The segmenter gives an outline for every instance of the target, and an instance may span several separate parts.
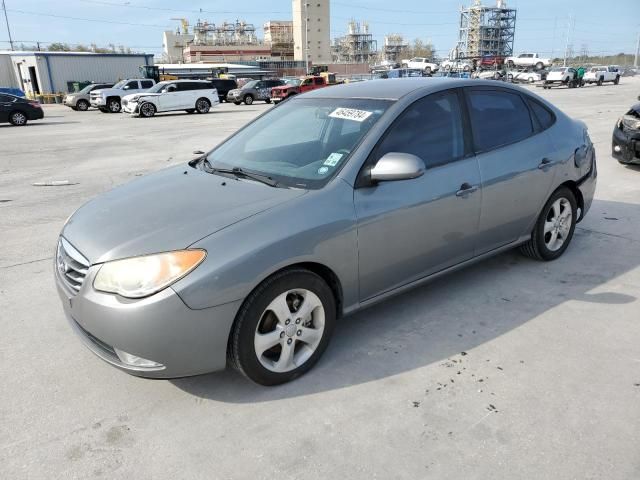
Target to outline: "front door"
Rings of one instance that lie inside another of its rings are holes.
[[[426,170],[423,176],[410,180],[381,182],[376,186],[357,188],[353,194],[358,226],[360,300],[365,301],[373,297],[469,259],[473,257],[481,202],[480,175],[476,158],[468,155],[470,145],[465,145],[463,116],[458,92],[454,90],[430,95],[415,102],[404,111],[389,129],[372,154],[371,166],[388,151],[414,154],[424,160]]]
[[[482,212],[479,225],[477,254],[481,254],[514,242],[528,233],[550,193],[558,162],[561,161],[552,143],[552,139],[534,122],[524,98],[516,92],[499,89],[478,87],[467,90],[468,105],[482,183]]]

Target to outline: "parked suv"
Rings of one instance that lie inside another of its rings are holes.
[[[239,89],[234,89],[228,92],[226,99],[228,101],[240,105],[243,101],[246,105],[250,105],[257,100],[264,101],[267,103],[271,103],[271,89],[283,85],[285,81],[278,79],[272,79],[268,80],[254,80],[247,83]]]
[[[97,83],[88,85],[78,92],[70,93],[64,97],[63,104],[74,110],[85,111],[89,109],[90,105],[90,93],[95,90],[112,88],[114,84],[112,83]]]
[[[90,93],[90,105],[101,110],[103,112],[117,113],[121,111],[121,99],[126,95],[143,92],[154,86],[155,81],[151,79],[127,79],[119,82],[111,88],[105,89],[99,89],[95,90]]]
[[[128,95],[121,100],[124,112],[135,116],[152,117],[158,112],[185,110],[189,113],[208,113],[212,105],[219,104],[219,94],[210,81],[202,80],[176,80],[160,82],[145,92]]]
[[[211,82],[214,88],[217,90],[220,103],[226,100],[227,95],[230,91],[238,88],[237,82],[232,79],[213,79]]]
[[[594,66],[588,70],[585,74],[583,78],[585,83],[589,84],[596,83],[599,87],[605,82],[611,82],[617,85],[620,79],[620,73],[618,67],[614,66]]]
[[[570,88],[576,86],[573,81],[577,79],[577,72],[574,68],[566,67],[555,67],[550,70],[545,81],[544,80],[543,88],[550,88],[554,84],[564,85],[568,85]]]

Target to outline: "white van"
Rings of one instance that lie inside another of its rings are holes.
[[[125,96],[122,100],[123,111],[134,116],[151,117],[160,112],[164,112],[184,110],[190,113],[208,113],[212,106],[219,104],[219,99],[217,91],[208,80],[174,80],[161,82],[145,92]]]

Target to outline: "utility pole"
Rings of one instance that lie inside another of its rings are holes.
[[[309,75],[309,53],[308,30],[309,32],[308,25],[308,4],[307,0],[305,0],[305,5],[304,3],[305,9],[305,45],[304,49],[305,53],[305,67],[306,75]]]
[[[639,32],[638,37],[636,49],[634,63],[634,65],[637,69],[638,65],[639,67],[638,62],[640,54],[640,34]]]
[[[5,18],[9,41],[10,45],[10,48],[13,52],[14,48],[14,44],[12,38],[6,9],[5,0],[2,0],[2,6]]]
[[[571,25],[571,21],[572,17],[570,13],[568,17],[567,30],[566,37],[565,50],[563,66],[567,67],[567,61],[569,46],[569,42]]]

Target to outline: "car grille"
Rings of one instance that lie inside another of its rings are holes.
[[[60,237],[57,248],[56,257],[56,270],[61,280],[70,293],[74,295],[78,293],[87,274],[90,263],[84,256],[67,241],[64,238]]]

